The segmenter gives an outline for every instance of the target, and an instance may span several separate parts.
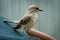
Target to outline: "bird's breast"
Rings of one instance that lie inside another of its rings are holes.
[[[38,19],[38,16],[36,14],[32,16],[32,18],[31,22],[26,25],[26,27],[28,30],[33,27],[36,23]]]

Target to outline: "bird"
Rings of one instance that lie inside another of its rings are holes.
[[[23,16],[19,21],[15,21],[7,20],[3,22],[13,22],[17,24],[16,27],[13,28],[14,30],[21,29],[28,33],[29,33],[29,30],[35,25],[39,18],[38,17],[38,12],[40,11],[44,11],[38,7],[40,6],[34,5],[30,5],[27,9],[25,14]]]

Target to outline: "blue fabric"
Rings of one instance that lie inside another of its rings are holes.
[[[2,22],[5,20],[9,20],[5,18],[0,16],[0,40],[41,40],[39,38],[28,36],[26,32],[25,32],[20,29],[16,31],[13,30],[13,26],[14,27],[17,25],[13,23],[8,23]]]

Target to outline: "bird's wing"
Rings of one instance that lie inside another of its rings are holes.
[[[30,16],[25,16],[24,18],[20,20],[20,21],[14,29],[18,29],[23,25],[25,25],[29,23],[32,19]]]
[[[24,25],[29,23],[32,19],[30,16],[25,16],[22,20],[21,18],[20,24]]]

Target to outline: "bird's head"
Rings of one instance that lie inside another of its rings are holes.
[[[32,5],[28,7],[28,11],[31,13],[35,13],[40,11],[44,11],[42,10],[36,5]]]

